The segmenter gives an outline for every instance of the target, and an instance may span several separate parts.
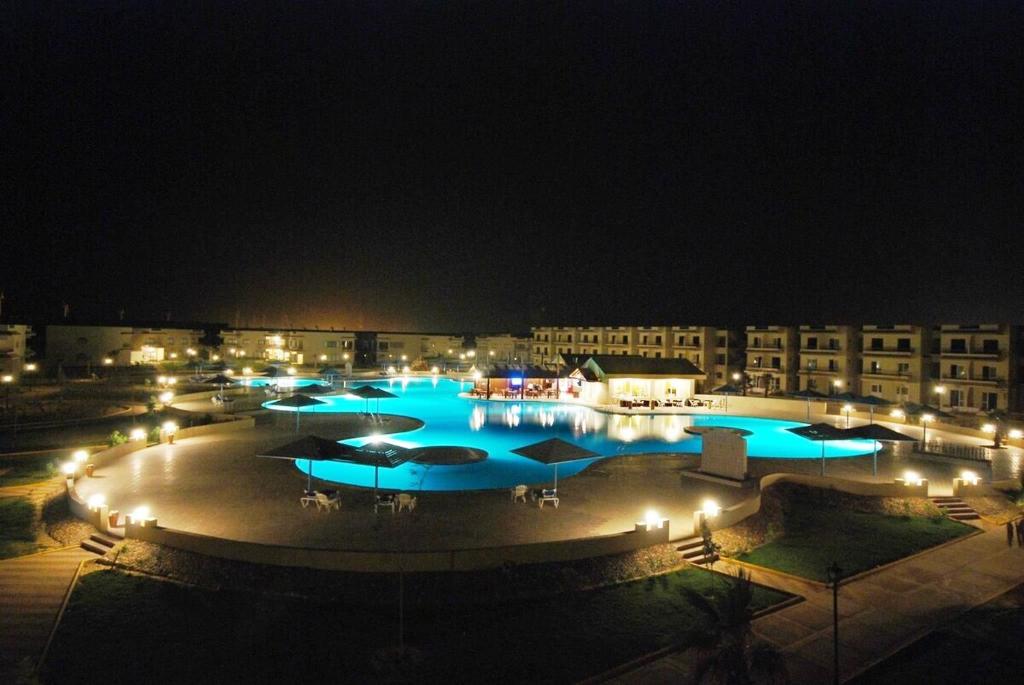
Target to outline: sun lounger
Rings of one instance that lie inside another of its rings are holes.
[[[545,502],[551,502],[557,510],[559,504],[559,500],[556,489],[535,489],[532,493],[532,498],[538,504],[538,508],[543,508]]]
[[[318,510],[322,509],[329,510],[332,508],[340,510],[340,497],[337,492],[331,491],[333,492],[315,492],[315,498]]]
[[[379,508],[389,508],[393,514],[395,513],[396,499],[394,494],[384,494],[382,495],[378,495],[374,505],[374,511],[377,512]]]

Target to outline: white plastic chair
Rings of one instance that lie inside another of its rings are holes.
[[[406,493],[400,493],[397,497],[399,513],[403,508],[411,512],[416,506],[417,502],[417,498]]]
[[[528,486],[520,484],[511,489],[511,498],[514,503],[520,500],[524,503],[526,503],[527,487]]]
[[[328,510],[332,507],[340,511],[340,499],[338,493],[334,493],[330,495],[318,491],[315,495],[318,511],[322,508]]]

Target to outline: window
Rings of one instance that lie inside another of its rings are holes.
[[[806,388],[809,390],[815,390],[817,387],[817,380],[813,378],[808,378],[806,384]]]
[[[763,363],[763,357],[759,356],[755,357],[754,357],[752,366],[756,367],[761,367]]]
[[[818,359],[810,359],[807,363],[807,369],[811,371],[817,370],[818,366]]]
[[[777,350],[782,348],[782,339],[780,338],[775,338],[774,342],[774,346]]]
[[[998,409],[998,397],[997,393],[989,393],[981,393],[981,399],[982,409],[986,411],[990,411]]]
[[[752,347],[756,348],[760,348],[761,346],[761,338],[755,336],[753,339]]]
[[[660,335],[656,335],[655,338],[655,344],[657,345],[661,345],[662,343],[662,336]]]
[[[772,357],[772,368],[775,369],[781,369],[781,358],[779,357]]]
[[[897,363],[897,373],[900,375],[909,375],[910,371],[910,363]]]
[[[681,346],[685,344],[685,336],[681,335],[678,336],[677,345]]]
[[[716,359],[716,364],[720,364],[724,365],[726,362],[726,355],[724,354],[716,354],[715,361]]]
[[[983,366],[981,370],[981,376],[983,380],[997,380],[997,368],[992,366]]]
[[[840,350],[840,341],[834,338],[830,338],[828,346],[830,350]]]
[[[994,339],[983,339],[982,349],[983,353],[990,354],[997,354],[999,351],[999,341]]]
[[[872,384],[870,387],[870,391],[873,393],[881,393],[882,391],[882,385],[880,384]]]
[[[909,387],[900,385],[896,389],[897,395],[904,396],[909,395]]]
[[[949,394],[950,400],[950,405],[953,407],[958,407],[963,406],[964,402],[964,393],[959,390],[951,390]]]
[[[881,373],[881,366],[880,362],[876,361],[872,361],[869,365],[869,373],[873,374],[877,374]]]
[[[325,341],[325,347],[328,348],[337,348],[337,345],[338,341]]]
[[[966,378],[966,368],[962,365],[951,364],[949,367],[949,378]]]
[[[661,353],[660,351],[656,351],[655,354],[655,358],[661,358]]]
[[[719,347],[725,347],[727,346],[726,337],[724,336],[718,336],[716,340],[716,346]]]
[[[828,370],[831,371],[837,371],[839,370],[837,361],[833,359],[829,359],[828,362]]]
[[[899,338],[897,341],[897,351],[911,351],[911,342],[910,338]]]
[[[966,339],[952,339],[950,342],[950,352],[957,353],[966,353]]]
[[[692,345],[696,347],[700,346],[700,337],[698,336],[693,336],[692,339]]]
[[[693,362],[694,364],[699,366],[701,362],[700,359],[700,355],[699,353],[694,355]]]
[[[818,341],[817,337],[808,337],[806,340],[806,349],[814,350],[818,349]]]
[[[871,338],[870,343],[870,350],[883,350],[883,338]]]
[[[622,344],[628,344],[628,335],[623,335],[622,338]]]
[[[716,372],[716,378],[717,380],[721,380],[723,377],[723,375],[721,371],[717,371],[719,372]]]

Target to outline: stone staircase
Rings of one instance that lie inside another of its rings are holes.
[[[971,521],[980,519],[979,514],[962,500],[957,497],[930,497],[930,501],[934,504],[946,515],[953,520],[962,521]]]
[[[101,533],[92,533],[90,537],[82,540],[80,546],[84,549],[100,556],[104,556],[116,546],[121,541]]]
[[[718,555],[716,554],[709,559],[705,556],[703,539],[699,536],[685,539],[679,542],[676,549],[682,556],[684,560],[692,564],[702,566],[718,560]]]

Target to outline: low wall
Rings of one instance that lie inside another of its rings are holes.
[[[721,510],[718,516],[708,520],[709,528],[714,531],[730,527],[755,514],[760,510],[762,494],[765,489],[779,483],[792,483],[822,489],[831,489],[859,496],[890,497],[928,497],[927,480],[920,486],[906,485],[901,482],[872,483],[821,476],[800,474],[778,473],[765,476],[760,479],[758,493],[751,498]]]
[[[214,434],[222,434],[236,432],[242,430],[248,430],[255,427],[255,418],[250,416],[237,417],[232,420],[223,420],[204,425],[186,428],[179,428],[175,433],[175,439],[177,440]],[[161,430],[161,442],[166,442],[166,435]]]
[[[433,551],[371,551],[319,549],[273,545],[211,537],[152,525],[127,524],[125,528],[125,538],[142,540],[213,557],[258,564],[358,572],[436,572],[480,570],[498,568],[504,565],[561,562],[623,553],[669,542],[669,526],[667,520],[662,527],[650,530],[638,523],[635,530],[606,536],[498,547]]]

